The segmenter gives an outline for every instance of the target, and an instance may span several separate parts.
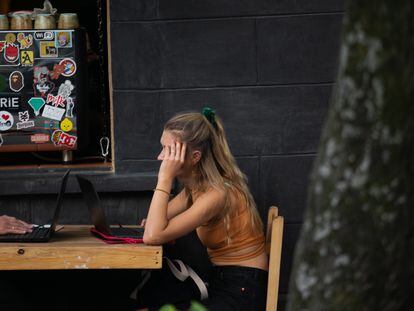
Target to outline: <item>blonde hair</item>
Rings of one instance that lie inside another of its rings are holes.
[[[211,186],[226,191],[226,200],[223,211],[225,225],[228,230],[229,227],[230,217],[229,217],[231,206],[228,193],[229,188],[233,189],[236,195],[241,197],[245,202],[251,217],[252,227],[255,233],[261,233],[263,230],[263,225],[252,196],[247,185],[247,179],[238,166],[229,148],[221,120],[213,115],[213,122],[210,122],[202,113],[183,113],[172,118],[165,124],[164,129],[179,137],[181,141],[186,143],[189,151],[198,149],[201,153],[201,157],[194,168],[195,172],[195,190],[204,191],[206,186]],[[191,194],[191,189],[186,189],[187,194]]]

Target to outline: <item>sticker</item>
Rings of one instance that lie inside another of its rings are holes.
[[[73,128],[73,124],[71,120],[67,118],[66,118],[61,122],[60,126],[61,130],[65,131],[63,132],[68,132],[72,130]]]
[[[33,66],[34,62],[34,55],[33,51],[21,51],[21,65],[24,66]]]
[[[68,31],[58,31],[60,32],[56,32],[56,38],[55,36],[56,47],[61,48],[71,48],[72,46],[72,33]]]
[[[76,62],[69,58],[65,58],[59,62],[59,65],[64,65],[64,69],[62,73],[63,76],[68,77],[69,77],[75,74],[76,72]]]
[[[71,94],[72,90],[73,92],[74,86],[73,87],[72,82],[69,80],[65,80],[65,82],[59,86],[58,93],[58,95],[61,95],[64,100],[67,100]]]
[[[64,98],[60,95],[55,96],[51,94],[48,94],[46,101],[47,104],[51,103],[56,107],[60,106],[65,107],[65,102]]]
[[[8,33],[7,35],[6,33],[5,39],[6,43],[9,43],[10,44],[15,42],[16,41],[16,37],[14,33]]]
[[[73,118],[73,109],[75,104],[74,103],[71,97],[68,97],[66,101],[66,112],[65,116],[69,118]]]
[[[48,136],[50,135],[44,134],[35,134],[31,136],[31,142],[36,143],[46,143],[48,142],[50,137]]]
[[[34,92],[36,97],[40,96],[44,98],[50,93],[54,90],[54,83],[50,81],[49,80],[49,71],[47,67],[41,66],[43,67],[34,67],[34,71],[33,69],[34,75]]]
[[[51,119],[60,121],[62,119],[64,112],[65,114],[65,109],[51,106],[49,105],[45,105],[43,111],[42,116]]]
[[[19,119],[21,122],[16,123],[18,131],[20,129],[22,129],[32,127],[35,125],[34,121],[29,121],[29,111],[25,110],[27,111],[19,112],[18,113]]]
[[[6,41],[0,41],[0,52],[4,52],[3,51],[6,45]]]
[[[7,44],[4,50],[4,57],[6,61],[10,63],[14,63],[19,60],[19,46],[12,43],[9,44]]]
[[[72,135],[67,134],[60,130],[55,130],[52,135],[51,140],[57,146],[61,145],[65,145],[71,148],[72,148],[75,146],[77,139],[77,137]]]
[[[25,37],[24,33],[18,33],[17,37],[17,41],[20,45],[20,49],[27,49],[31,47],[33,43],[33,36],[30,34],[26,36]]]
[[[45,102],[43,98],[36,97],[32,97],[28,102],[28,103],[32,108],[34,110],[35,116],[38,116],[41,108],[45,105]]]
[[[51,120],[43,120],[43,128],[49,130],[53,130],[61,128],[59,126],[59,121]]]
[[[15,71],[11,73],[9,77],[9,86],[11,90],[15,92],[19,92],[24,86],[24,78],[22,73],[18,71]]]
[[[1,147],[3,143],[3,139],[1,133],[0,135],[0,147]]]
[[[58,50],[53,41],[52,42],[48,41],[43,41],[45,42],[40,42],[39,51],[40,49],[40,57],[45,58],[57,58],[58,56]]]
[[[34,34],[36,40],[54,40],[54,32],[48,31],[43,31],[39,32],[35,32],[35,36]]]
[[[52,72],[50,74],[51,79],[55,80],[59,78],[59,77],[64,71],[66,66],[58,64],[54,64],[54,66]]]
[[[8,130],[12,127],[14,123],[14,119],[12,115],[7,111],[0,111],[0,131],[4,131]]]
[[[0,97],[0,108],[6,108],[7,110],[14,109],[19,109],[20,107],[20,97],[3,95],[5,96],[3,96]]]

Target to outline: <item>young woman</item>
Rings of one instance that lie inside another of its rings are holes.
[[[263,310],[265,306],[267,280],[268,260],[264,247],[264,239],[263,226],[245,179],[229,149],[221,122],[210,108],[204,108],[202,113],[186,113],[175,116],[166,123],[161,139],[162,150],[158,157],[161,162],[158,179],[145,224],[144,242],[147,244],[160,245],[175,239],[195,230],[200,240],[206,248],[214,269],[208,284],[209,298],[201,302],[210,310]],[[170,193],[175,177],[183,184],[183,190],[170,201]],[[151,306],[137,303],[141,309]],[[170,294],[177,288],[169,288]],[[172,295],[181,296],[178,292]],[[188,297],[189,300],[198,297]]]

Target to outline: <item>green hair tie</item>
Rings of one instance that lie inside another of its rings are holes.
[[[217,125],[215,117],[215,111],[209,107],[204,107],[202,110],[202,115],[204,115],[207,119],[213,126],[216,130],[217,126]]]

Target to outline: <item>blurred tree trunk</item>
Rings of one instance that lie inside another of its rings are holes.
[[[414,9],[413,0],[398,1],[380,0],[374,1],[348,0],[345,14],[339,65],[339,74],[327,122],[323,134],[308,193],[308,206],[303,227],[296,251],[293,271],[290,283],[290,293],[289,310],[414,310],[414,209]]]

